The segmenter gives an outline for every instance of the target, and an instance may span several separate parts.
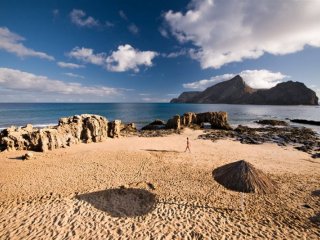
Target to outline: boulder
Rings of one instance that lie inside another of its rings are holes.
[[[156,119],[156,120],[147,125],[141,128],[143,129],[140,130],[155,130],[164,129],[165,127],[165,122],[159,119]]]
[[[174,118],[169,119],[166,124],[165,127],[167,129],[172,129],[179,130],[181,127],[180,121],[180,117],[179,115],[175,115],[175,116],[172,117]]]
[[[22,156],[22,159],[25,160],[31,160],[33,157],[33,153],[29,152],[28,152]]]
[[[108,136],[112,138],[119,137],[120,137],[121,127],[121,120],[115,120],[111,122],[109,122],[108,127]]]
[[[134,123],[130,123],[126,124],[121,124],[121,132],[129,133],[133,133],[137,132],[137,129]]]

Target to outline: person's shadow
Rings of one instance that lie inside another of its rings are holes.
[[[131,188],[118,188],[114,189],[110,189],[94,192],[78,195],[75,197],[79,200],[85,201],[89,203],[94,207],[99,210],[106,212],[114,217],[133,217],[145,215],[150,212],[155,208],[156,202],[156,196],[152,193],[148,191],[143,189]]]

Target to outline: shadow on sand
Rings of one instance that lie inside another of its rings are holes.
[[[23,161],[26,159],[22,156],[18,156],[20,157],[11,157],[8,159],[13,160],[18,160]]]
[[[133,217],[142,216],[150,212],[155,208],[156,198],[154,194],[148,191],[143,189],[129,188],[118,188],[114,189],[110,189],[78,195],[76,198],[87,202],[97,209],[108,213],[109,214],[114,217]]]
[[[181,152],[174,150],[165,150],[151,149],[140,149],[142,150],[151,152],[155,152],[170,153],[181,153]]]

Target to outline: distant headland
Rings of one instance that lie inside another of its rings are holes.
[[[170,103],[212,103],[235,104],[245,104],[268,105],[318,105],[318,97],[314,91],[306,87],[303,83],[290,81],[280,83],[269,89],[254,89],[247,85],[241,77],[238,75],[227,81],[221,82],[205,89],[204,91],[198,91],[184,92],[177,98],[172,99]]]

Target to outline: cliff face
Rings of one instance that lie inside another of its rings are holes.
[[[239,75],[238,75],[230,80],[222,82],[208,88],[202,92],[183,92],[178,98],[171,100],[171,103],[215,103],[238,104],[283,105],[318,105],[318,99],[314,91],[306,87],[303,83],[290,81],[281,83],[270,89],[254,89],[248,86]]]

